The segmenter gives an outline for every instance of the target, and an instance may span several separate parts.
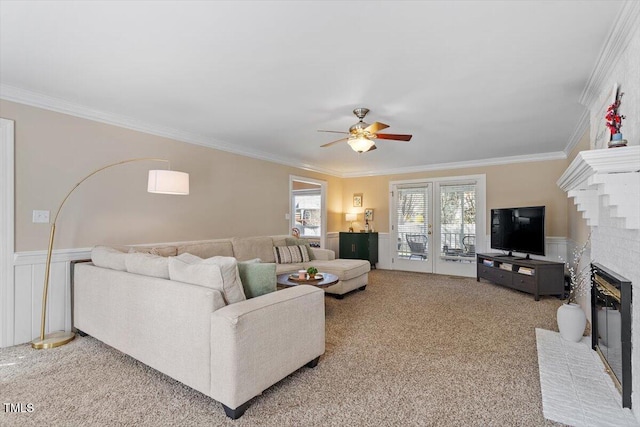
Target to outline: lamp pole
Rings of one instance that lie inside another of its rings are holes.
[[[50,234],[45,269],[42,303],[41,318],[41,326],[39,338],[34,339],[31,343],[32,348],[37,349],[47,349],[57,347],[65,344],[73,340],[75,336],[74,332],[61,331],[55,332],[45,335],[46,317],[46,312],[51,261],[56,227],[56,222],[62,208],[69,197],[81,184],[94,175],[106,169],[128,163],[144,161],[156,161],[169,163],[167,159],[153,158],[136,158],[122,161],[107,165],[96,170],[87,175],[81,180],[70,190],[62,201],[57,211],[51,224]]]

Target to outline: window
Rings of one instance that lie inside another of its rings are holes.
[[[293,190],[293,202],[295,217],[294,226],[300,230],[300,237],[317,237],[321,236],[321,193],[320,189],[314,190]]]

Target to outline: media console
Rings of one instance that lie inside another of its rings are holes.
[[[564,263],[514,257],[496,253],[488,254],[477,254],[477,281],[484,279],[503,286],[533,294],[536,301],[539,301],[541,295],[562,295],[564,291]]]

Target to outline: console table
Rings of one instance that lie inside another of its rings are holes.
[[[481,278],[500,285],[532,294],[537,302],[541,295],[562,295],[564,291],[564,263],[540,260],[528,259],[504,255],[499,253],[490,253],[488,254],[477,254],[477,281],[479,282]]]
[[[374,270],[378,261],[378,232],[364,232],[360,233],[352,232],[339,232],[339,258],[348,259],[359,259],[368,260]]]

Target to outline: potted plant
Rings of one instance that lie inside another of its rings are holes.
[[[568,261],[566,264],[570,280],[570,288],[568,297],[566,302],[559,307],[557,311],[557,319],[559,331],[562,338],[569,341],[577,342],[581,340],[586,326],[586,316],[580,305],[576,302],[578,298],[584,295],[590,290],[591,282],[591,262],[586,265],[582,265],[582,258],[590,243],[590,235],[586,242],[581,247],[574,249],[573,266]]]
[[[317,268],[313,267],[309,267],[307,270],[307,274],[309,275],[309,279],[314,279],[316,274],[318,273],[318,272]]]

